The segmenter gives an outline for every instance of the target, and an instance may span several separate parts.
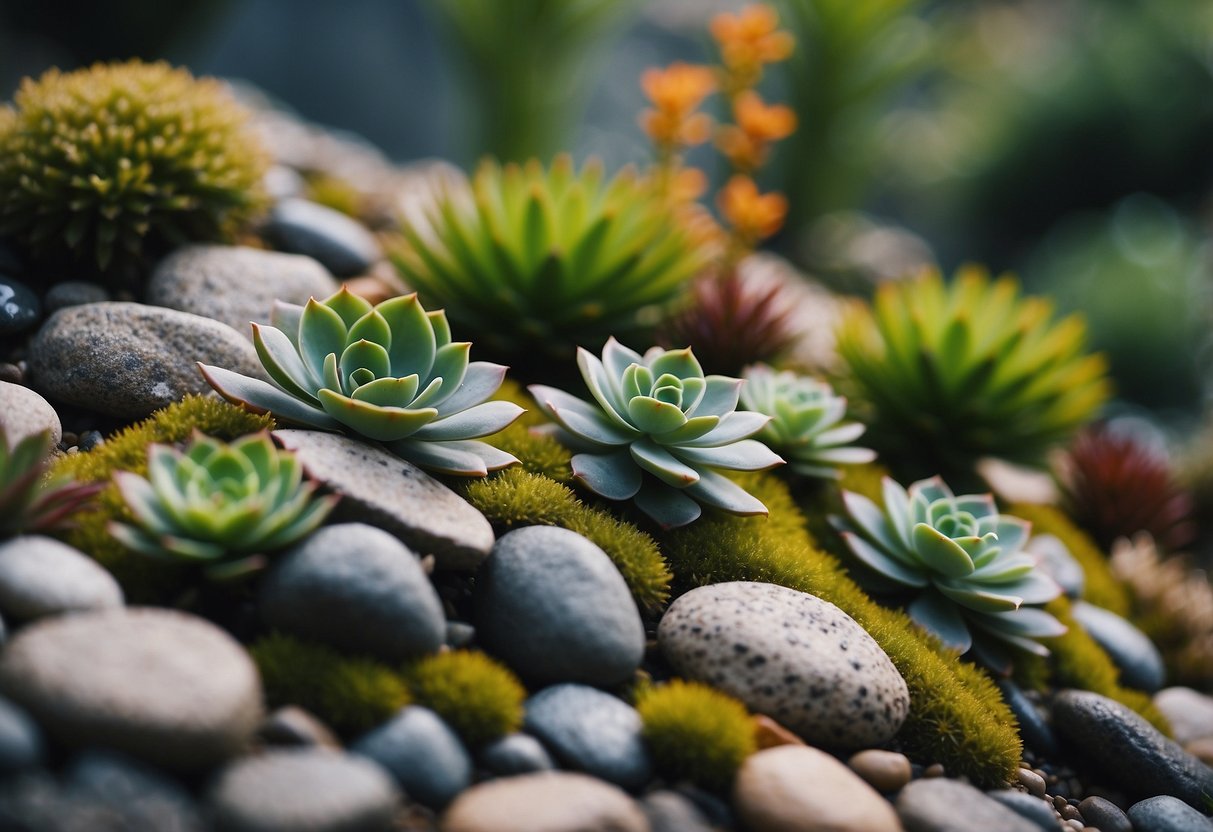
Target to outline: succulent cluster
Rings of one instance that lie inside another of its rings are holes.
[[[562,437],[577,453],[571,458],[574,477],[592,492],[611,500],[635,499],[635,505],[666,529],[686,525],[699,517],[704,505],[740,515],[766,514],[763,504],[719,471],[756,471],[782,464],[783,460],[760,442],[747,438],[760,431],[770,418],[756,413],[737,410],[741,380],[715,375],[706,376],[690,349],[669,350],[653,347],[642,356],[611,338],[604,347],[601,360],[585,349],[578,350],[578,366],[595,402],[588,402],[551,387],[536,384],[529,388],[540,407],[563,429]]]
[[[48,461],[53,439],[48,431],[25,436],[10,447],[4,427],[0,424],[0,538],[25,532],[44,532],[59,526],[103,488],[103,484],[85,483],[60,477],[47,481]]]
[[[220,238],[253,212],[258,205],[260,181],[269,161],[245,126],[247,115],[218,80],[193,78],[186,70],[135,61],[119,64],[101,64],[66,74],[52,69],[37,80],[24,80],[11,108],[0,109],[0,235],[11,239],[35,256],[53,260],[67,252],[74,261],[91,261],[101,272],[122,273],[181,241]]]
[[[759,363],[744,370],[740,402],[745,409],[770,416],[772,420],[755,436],[787,459],[790,469],[803,476],[838,479],[838,465],[868,463],[876,458],[875,452],[866,448],[855,447],[850,444],[864,433],[865,427],[857,422],[842,422],[846,412],[846,398],[835,395],[829,383],[788,371],[777,371]]]
[[[1023,464],[1040,465],[1047,449],[1068,437],[1092,417],[1110,394],[1103,357],[1084,353],[1084,326],[1076,315],[1054,322],[1051,303],[1041,297],[1020,297],[1017,283],[1009,276],[993,281],[980,269],[964,269],[948,287],[937,272],[926,273],[914,279],[884,284],[879,288],[872,307],[857,302],[839,325],[837,347],[846,369],[845,383],[868,408],[863,417],[870,425],[867,439],[896,472],[915,477],[938,472],[959,478],[969,477],[978,458],[992,456]]]
[[[874,589],[889,588],[915,593],[906,610],[916,622],[936,635],[949,647],[964,652],[970,650],[990,667],[1001,670],[1010,664],[1006,646],[1048,656],[1048,651],[1037,639],[1061,635],[1066,628],[1047,612],[1034,606],[1053,600],[1062,588],[1038,566],[1035,557],[1023,551],[1031,526],[1018,518],[1000,515],[990,494],[956,496],[939,477],[914,482],[908,491],[888,477],[883,482],[883,508],[859,494],[842,493],[847,516],[832,518],[851,553],[875,575]]]
[[[483,345],[515,363],[572,357],[575,345],[601,345],[609,335],[624,337],[655,322],[654,308],[672,299],[706,263],[710,253],[679,220],[675,207],[656,182],[627,169],[605,182],[602,166],[592,162],[576,172],[570,158],[561,156],[545,171],[536,161],[523,166],[485,163],[472,178],[472,195],[449,193],[430,214],[429,225],[402,224],[405,242],[393,255],[403,279],[429,304],[446,306],[453,322],[481,334]]]
[[[284,547],[310,533],[322,523],[335,504],[337,495],[315,497],[316,483],[304,480],[302,466],[293,454],[278,449],[265,431],[225,443],[198,433],[183,451],[154,443],[148,450],[147,479],[128,471],[115,472],[114,480],[134,520],[134,524],[111,522],[110,534],[130,549],[157,558],[200,565],[208,578],[219,580],[239,578],[265,566],[265,554]]]
[[[389,450],[420,467],[443,473],[480,476],[518,461],[513,456],[477,439],[502,430],[522,413],[522,408],[506,401],[486,401],[499,387],[507,368],[485,362],[469,362],[470,342],[453,342],[444,311],[426,312],[414,294],[390,299],[375,306],[344,288],[323,301],[311,299],[305,307],[277,302],[270,325],[253,324],[254,345],[274,385],[217,367],[199,365],[205,378],[224,398],[293,422],[324,430],[346,430],[384,444]]]

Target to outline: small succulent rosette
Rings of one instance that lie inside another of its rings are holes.
[[[723,474],[721,470],[756,471],[782,464],[783,459],[752,437],[770,418],[757,413],[736,410],[741,380],[704,373],[690,349],[666,350],[656,347],[641,355],[610,338],[599,358],[583,348],[578,351],[578,366],[594,401],[588,402],[551,387],[536,384],[528,388],[540,406],[562,429],[562,438],[575,451],[571,465],[575,478],[589,490],[609,500],[634,500],[638,507],[663,527],[674,528],[694,522],[706,506],[741,515],[766,515],[765,505]]]
[[[1062,635],[1067,627],[1037,606],[1060,596],[1062,589],[1038,564],[1037,558],[1024,550],[1031,524],[1018,518],[1000,515],[990,494],[956,496],[939,477],[913,482],[908,491],[888,477],[883,480],[883,509],[859,494],[843,492],[846,518],[832,518],[852,554],[883,581],[884,586],[915,593],[906,610],[917,623],[940,638],[945,645],[963,653],[972,649],[974,656],[993,669],[1006,673],[1010,666],[1014,648],[1047,657],[1048,651],[1037,639]]]
[[[322,523],[338,500],[338,495],[315,496],[317,483],[304,480],[302,466],[293,453],[278,449],[265,431],[240,438],[229,445],[197,432],[184,451],[154,443],[148,450],[148,478],[126,471],[115,472],[114,479],[135,523],[110,523],[111,535],[133,551],[165,560],[201,566],[208,579],[225,580],[243,577],[265,566],[267,553],[285,547],[310,533]]]
[[[49,430],[21,437],[10,447],[5,428],[0,424],[0,539],[25,532],[45,532],[64,526],[72,515],[79,510],[104,487],[104,483],[85,483],[63,478],[46,479],[48,460],[53,444]]]
[[[373,305],[344,288],[324,301],[310,300],[305,307],[276,302],[270,326],[253,324],[254,342],[259,357],[274,385],[218,367],[198,365],[207,381],[226,399],[291,422],[324,430],[347,431],[378,442],[413,464],[437,473],[479,476],[517,462],[513,456],[477,439],[501,431],[524,411],[516,403],[488,400],[501,385],[507,368],[486,362],[469,362],[470,342],[453,342],[444,311],[426,312],[413,293]]]
[[[846,398],[835,395],[829,383],[788,371],[776,371],[767,365],[757,364],[744,369],[740,403],[746,409],[770,416],[771,420],[756,436],[787,459],[790,469],[806,477],[836,479],[840,476],[837,466],[847,464],[865,464],[877,458],[874,450],[850,445],[865,432],[865,426],[855,422],[841,422],[846,413]]]

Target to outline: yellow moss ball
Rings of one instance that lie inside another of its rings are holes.
[[[708,686],[699,683],[674,680],[668,684],[645,690],[636,704],[643,723],[643,734],[658,768],[671,781],[688,780],[707,789],[722,790],[728,787],[741,763],[757,749],[753,724],[746,709],[740,702]]]
[[[482,652],[459,650],[427,657],[415,663],[406,673],[415,702],[434,711],[455,730],[468,745],[475,747],[492,741],[521,728],[526,691],[511,671]]]

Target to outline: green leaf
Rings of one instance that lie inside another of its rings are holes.
[[[591,491],[607,499],[614,500],[624,500],[632,498],[640,490],[643,480],[641,469],[634,463],[627,449],[607,454],[592,454],[584,453],[573,455],[571,462],[572,471],[575,478]]]
[[[664,448],[646,437],[632,443],[629,447],[630,454],[637,464],[666,484],[678,488],[684,488],[700,480],[701,472],[681,461]]]
[[[392,341],[389,351],[391,375],[402,376],[415,373],[422,379],[429,379],[437,348],[437,341],[431,320],[417,299],[416,293],[391,299],[380,304],[377,309],[391,327]]]
[[[300,322],[300,353],[306,365],[314,377],[319,379],[325,377],[324,368],[326,357],[331,354],[339,356],[345,349],[348,330],[339,313],[314,299],[309,300],[303,311]]]
[[[681,491],[653,481],[646,481],[635,496],[635,502],[638,508],[666,530],[689,525],[701,516],[702,510],[700,505]]]
[[[431,408],[409,409],[394,407],[382,407],[341,395],[323,388],[318,394],[326,413],[358,434],[378,441],[389,442],[407,438],[438,416],[437,410]]]

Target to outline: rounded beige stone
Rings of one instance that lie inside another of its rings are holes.
[[[635,801],[619,788],[587,775],[565,772],[545,772],[490,781],[473,787],[460,795],[449,808],[442,820],[441,832],[649,832],[651,826]]]

